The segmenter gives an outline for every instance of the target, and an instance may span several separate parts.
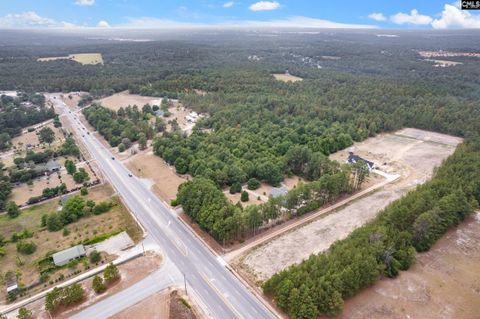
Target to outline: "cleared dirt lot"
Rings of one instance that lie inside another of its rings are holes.
[[[43,127],[47,127],[52,129],[55,134],[55,138],[54,142],[49,145],[47,143],[46,146],[51,147],[55,147],[60,145],[64,140],[64,136],[60,128],[55,128],[52,122],[48,120],[47,124],[42,125],[42,126],[37,128],[36,131],[30,132],[26,132],[19,136],[12,138],[12,145],[17,149],[21,150],[25,150],[27,144],[34,146],[31,150],[40,151],[38,135],[37,134]]]
[[[273,74],[274,78],[277,80],[285,82],[293,82],[302,81],[303,79],[299,77],[288,74]]]
[[[129,94],[127,90],[122,92],[118,93],[96,101],[95,102],[99,103],[103,106],[116,111],[122,107],[137,105],[141,109],[146,104],[150,104],[151,106],[155,105],[160,106],[161,102],[161,98],[155,97],[150,97],[133,94]]]
[[[429,252],[418,254],[416,263],[407,271],[402,273],[395,279],[383,279],[351,299],[346,301],[343,313],[339,318],[456,318],[478,318],[480,311],[480,273],[477,268],[480,263],[480,213],[477,212],[456,228],[451,230],[439,240]]]
[[[71,60],[79,63],[83,65],[89,65],[102,64],[103,66],[103,58],[101,54],[99,53],[78,53],[76,54],[71,54],[67,56],[57,57],[52,57],[38,58],[37,61],[41,62],[45,62],[57,60]]]
[[[146,179],[146,183],[152,185],[152,189],[156,195],[168,203],[176,197],[178,186],[187,180],[188,175],[181,176],[176,173],[174,167],[169,166],[159,157],[150,152],[146,154],[138,154],[125,161],[125,163],[130,170],[138,177]]]
[[[253,280],[265,280],[275,273],[293,264],[300,262],[311,254],[325,251],[334,241],[344,238],[352,231],[377,215],[377,213],[389,203],[397,199],[417,185],[431,177],[434,167],[440,165],[443,159],[455,151],[455,146],[462,140],[451,136],[411,129],[407,129],[391,134],[383,134],[354,145],[351,150],[365,158],[374,161],[383,171],[400,174],[401,179],[366,197],[356,200],[349,205],[293,231],[280,236],[254,250],[240,259],[240,266],[253,276]],[[348,155],[348,149],[331,155],[332,158],[344,163]]]

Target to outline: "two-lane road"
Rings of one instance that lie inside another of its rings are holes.
[[[211,317],[224,319],[235,318],[275,318],[274,314],[226,268],[224,263],[208,249],[179,221],[174,213],[150,191],[148,187],[135,177],[120,161],[116,160],[109,150],[100,143],[79,121],[74,114],[70,112],[63,102],[56,99],[49,99],[54,103],[64,109],[64,113],[91,154],[96,160],[100,168],[115,188],[126,204],[145,228],[150,236],[163,250],[181,273],[185,275],[189,288],[192,288],[206,306]],[[75,318],[86,318],[81,312]],[[90,312],[88,319],[101,317],[92,317]]]

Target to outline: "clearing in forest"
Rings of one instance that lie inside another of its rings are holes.
[[[434,168],[440,165],[443,160],[454,152],[456,145],[460,143],[462,139],[446,135],[414,129],[404,129],[393,134],[382,134],[359,143],[355,143],[351,148],[332,154],[331,158],[344,163],[348,157],[348,152],[352,151],[364,158],[373,161],[381,171],[401,175],[400,179],[372,194],[354,201],[347,206],[290,232],[284,234],[257,248],[241,258],[241,267],[245,269],[257,280],[265,280],[269,278],[275,273],[284,269],[293,264],[299,263],[310,255],[319,253],[328,249],[333,242],[344,238],[355,229],[364,224],[376,216],[380,210],[432,176]]]
[[[400,272],[398,277],[394,279],[385,278],[377,282],[372,286],[364,289],[358,294],[350,299],[346,300],[343,312],[339,318],[459,318],[476,318],[480,310],[479,296],[480,290],[480,272],[476,271],[480,262],[480,211],[470,216],[456,228],[449,230],[428,252],[417,254],[417,260],[407,272]]]
[[[274,78],[277,80],[285,82],[294,82],[300,81],[304,80],[300,77],[294,76],[287,73],[283,74],[273,74]]]
[[[104,64],[102,55],[99,53],[81,53],[77,54],[71,54],[67,56],[53,57],[38,58],[37,61],[41,62],[45,62],[59,60],[71,60],[79,63],[83,65],[89,65]]]

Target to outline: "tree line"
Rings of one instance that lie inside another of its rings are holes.
[[[266,203],[258,205],[251,205],[244,208],[240,205],[233,205],[213,181],[204,177],[197,177],[180,185],[177,196],[176,203],[181,204],[184,212],[204,230],[214,237],[217,241],[222,242],[241,239],[254,235],[263,228],[308,213],[336,200],[339,196],[353,192],[362,185],[363,178],[356,182],[351,178],[353,169],[365,176],[369,171],[363,167],[364,163],[360,162],[354,167],[336,165],[336,169],[329,173],[323,174],[318,180],[308,183],[301,183],[284,195],[269,199]]]
[[[398,275],[399,271],[408,269],[415,259],[415,251],[427,251],[445,231],[459,223],[478,206],[480,198],[480,143],[476,141],[461,145],[440,167],[432,179],[386,207],[374,220],[352,232],[348,237],[333,244],[327,252],[312,256],[303,262],[274,275],[264,283],[263,288],[266,294],[273,296],[278,306],[293,318],[315,318],[319,315],[334,316],[341,312],[344,299],[352,296],[361,289],[370,285],[383,276],[394,277]]]
[[[138,141],[142,149],[145,148],[147,140],[152,139],[157,131],[165,130],[165,124],[161,118],[156,117],[152,106],[146,104],[140,109],[135,105],[124,108],[122,107],[116,112],[100,105],[94,104],[89,107],[83,109],[83,113],[90,124],[108,141],[111,146],[118,147],[121,152],[131,147],[132,143]],[[150,118],[155,118],[155,123],[151,125]]]

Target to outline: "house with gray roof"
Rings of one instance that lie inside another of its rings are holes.
[[[62,266],[67,264],[71,261],[81,257],[86,256],[86,251],[84,246],[82,245],[78,245],[73,247],[72,247],[56,253],[52,255],[53,260],[55,265],[58,266]]]

